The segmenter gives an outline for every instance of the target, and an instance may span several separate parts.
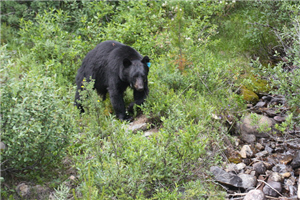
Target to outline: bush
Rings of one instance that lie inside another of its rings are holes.
[[[199,166],[198,159],[204,155],[208,138],[206,135],[200,136],[204,129],[200,126],[189,125],[185,126],[180,130],[173,131],[168,128],[162,130],[154,136],[148,139],[139,133],[135,135],[128,131],[125,131],[119,121],[102,121],[101,125],[105,127],[105,131],[109,134],[104,138],[99,136],[99,131],[91,132],[93,131],[85,132],[79,137],[81,145],[77,146],[76,151],[82,152],[81,154],[75,153],[76,167],[79,169],[80,179],[83,180],[82,185],[83,198],[86,199],[91,196],[91,189],[100,195],[105,198],[141,198],[150,197],[163,187],[173,189],[177,184],[181,184],[189,179],[195,178],[193,171]],[[183,125],[174,119],[179,115],[174,116],[164,121],[166,126],[174,127],[176,125]],[[79,162],[83,160],[88,160],[88,162]],[[184,118],[183,114],[180,119]]]
[[[74,82],[77,69],[80,64],[80,53],[85,46],[85,43],[81,39],[81,37],[69,33],[63,29],[64,23],[68,21],[69,16],[61,10],[51,10],[51,11],[38,14],[35,19],[37,22],[21,20],[20,40],[22,45],[25,45],[30,48],[29,57],[37,64],[30,66],[29,70],[35,70],[44,75],[51,77],[56,77],[56,81],[61,85],[65,85],[69,82],[70,83]]]
[[[267,78],[273,88],[277,88],[272,91],[273,94],[277,94],[284,95],[287,100],[288,105],[293,113],[295,118],[299,120],[299,110],[300,92],[299,88],[300,82],[300,60],[299,56],[300,50],[299,43],[300,45],[299,35],[300,37],[300,18],[299,14],[300,4],[298,3],[284,3],[285,9],[289,11],[290,17],[290,23],[287,23],[283,28],[274,30],[278,40],[284,52],[276,52],[273,56],[283,60],[273,66],[263,66],[259,63],[255,62],[254,63],[259,66],[259,72],[263,76]],[[281,58],[285,56],[284,60]]]
[[[65,106],[60,96],[60,91],[54,81],[50,78],[37,75],[24,74],[21,78],[11,78],[7,77],[7,81],[1,85],[1,140],[7,147],[1,156],[1,169],[4,171],[29,171],[35,173],[39,170],[56,166],[58,162],[64,157],[65,153],[64,149],[67,147],[70,141],[70,136],[75,132],[74,120],[69,108]]]

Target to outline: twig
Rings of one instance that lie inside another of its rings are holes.
[[[269,184],[266,182],[262,180],[258,180],[256,181],[261,182],[267,185],[273,190],[281,196],[283,197],[283,196],[279,191],[274,188]]]
[[[192,85],[193,87],[193,84],[191,84],[185,88],[179,95],[179,98],[182,94],[183,96],[183,93],[187,91]]]
[[[266,195],[265,196],[269,199],[281,200],[280,199],[280,198],[270,196]]]
[[[274,27],[269,25],[270,24],[262,24],[255,22],[253,23],[247,23],[253,25],[257,25],[265,27],[270,28],[278,32],[281,32],[279,30]]]
[[[243,200],[245,198],[243,197],[238,197],[234,198],[231,198],[231,200]]]
[[[11,13],[2,14],[2,16],[12,15],[16,13],[14,12],[9,12]]]
[[[298,183],[298,187],[297,196],[299,200],[300,198],[300,177],[299,175]]]
[[[229,194],[226,196],[244,196],[248,193],[235,193],[233,194]]]

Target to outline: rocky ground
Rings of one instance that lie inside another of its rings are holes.
[[[217,183],[223,187],[227,192],[227,199],[262,200],[270,199],[291,200],[295,200],[300,199],[300,130],[300,126],[290,127],[289,131],[280,131],[278,125],[284,126],[284,122],[288,119],[287,112],[288,108],[285,105],[286,101],[283,96],[274,96],[268,95],[263,97],[256,105],[248,105],[251,114],[245,116],[237,126],[237,131],[239,135],[236,140],[236,146],[228,147],[225,153],[228,161],[222,166],[214,166],[209,169]]]

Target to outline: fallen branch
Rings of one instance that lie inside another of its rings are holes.
[[[284,197],[280,192],[271,186],[271,185],[266,182],[262,180],[258,180],[256,181],[261,182],[267,185],[278,194],[282,197]]]
[[[298,187],[297,196],[299,200],[300,198],[300,177],[299,175],[298,183]]]
[[[248,193],[236,193],[232,194],[228,194],[227,196],[229,197],[230,196],[234,196],[232,197],[237,196],[244,196]]]

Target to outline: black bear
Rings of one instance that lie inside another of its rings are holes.
[[[107,92],[109,93],[111,103],[114,109],[116,116],[121,120],[130,120],[131,118],[126,112],[123,96],[125,90],[129,86],[133,89],[134,97],[134,102],[129,105],[128,110],[132,114],[134,104],[141,105],[145,100],[149,92],[147,76],[149,71],[150,61],[148,56],[144,57],[134,49],[131,47],[118,42],[110,40],[108,41],[102,42],[89,52],[83,60],[82,64],[77,73],[76,80],[77,88],[75,98],[75,104],[83,113],[84,111],[81,105],[78,101],[80,97],[79,91],[82,90],[83,80],[84,79],[88,82],[91,78],[95,80],[94,88],[98,93],[105,100]]]

